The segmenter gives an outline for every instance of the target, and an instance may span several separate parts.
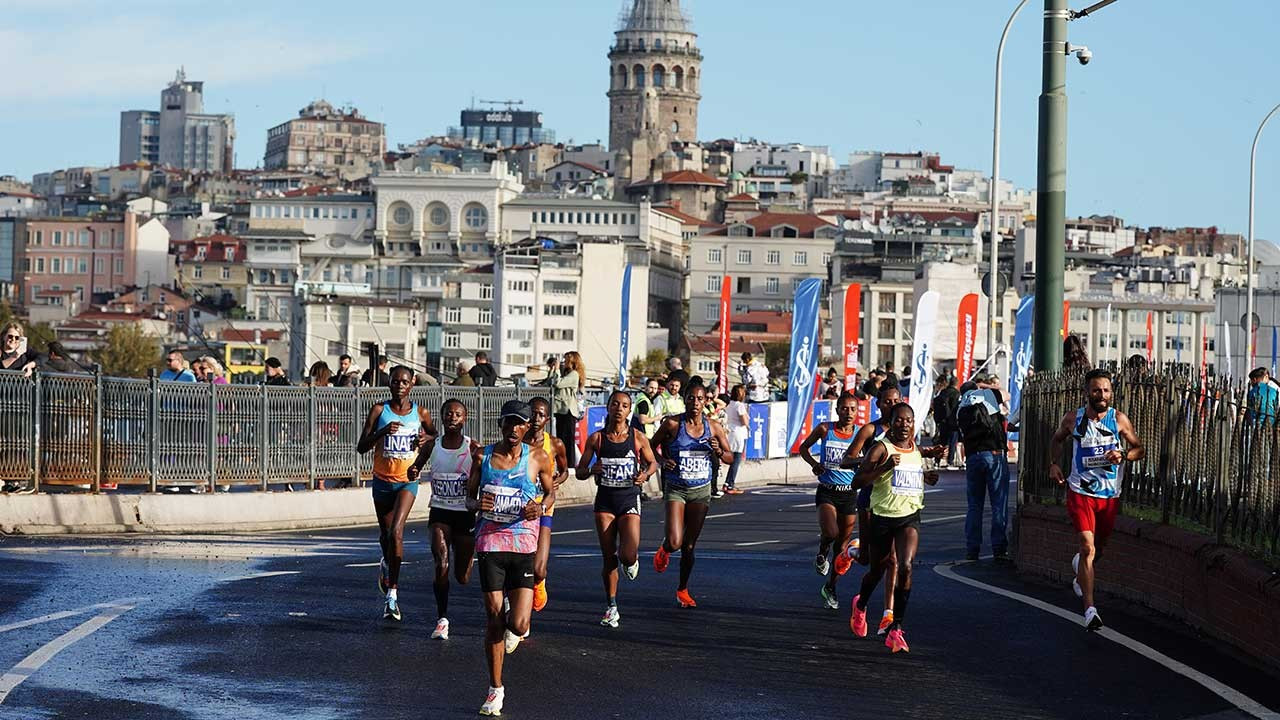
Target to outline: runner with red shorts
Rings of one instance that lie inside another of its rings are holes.
[[[1094,562],[1110,536],[1119,512],[1124,462],[1140,460],[1145,456],[1145,451],[1127,415],[1111,407],[1113,387],[1110,373],[1100,369],[1091,371],[1085,376],[1086,406],[1064,416],[1050,446],[1050,457],[1056,459],[1049,467],[1050,478],[1059,484],[1068,484],[1066,507],[1071,520],[1079,535],[1079,551],[1072,560],[1075,577],[1072,587],[1085,604],[1084,626],[1093,632],[1104,626],[1094,603]],[[1065,478],[1057,462],[1069,437],[1071,441],[1071,471]],[[1128,448],[1122,450],[1121,439]]]

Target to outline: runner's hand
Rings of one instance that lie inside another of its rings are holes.
[[[540,503],[531,500],[524,508],[523,513],[524,519],[528,521],[538,520],[542,515],[542,507]]]
[[[711,450],[718,455],[721,451],[719,441],[717,436],[713,433],[710,438],[709,445]]]
[[[889,464],[894,467],[898,467],[901,463],[902,457],[900,454],[893,454],[889,460]]]
[[[815,464],[811,466],[812,473],[816,476],[821,476],[824,472],[825,468],[820,464]]]
[[[420,428],[415,439],[414,448],[419,448],[426,444],[430,437],[424,428]]]
[[[647,479],[644,475],[642,470],[637,472],[633,479],[634,485],[639,486],[643,486]]]
[[[597,462],[591,467],[590,472],[590,477],[598,478],[602,476],[603,472],[603,467],[602,463]]]
[[[924,472],[923,481],[930,486],[936,485],[939,480],[939,472],[936,470],[928,470]]]
[[[394,421],[383,427],[383,435],[392,435],[397,433],[402,426],[400,422]]]
[[[1124,459],[1124,453],[1118,450],[1110,450],[1105,456],[1108,461],[1113,465],[1120,465]]]
[[[678,468],[678,464],[674,458],[668,458],[663,461],[662,466],[665,470],[674,471]]]
[[[484,512],[491,511],[494,506],[494,496],[489,493],[481,493],[479,499],[479,511]]]
[[[409,482],[416,482],[420,473],[420,469],[416,466],[410,466],[406,472],[407,478]]]
[[[1066,483],[1060,468],[1057,464],[1051,464],[1049,468],[1049,478],[1060,486]]]

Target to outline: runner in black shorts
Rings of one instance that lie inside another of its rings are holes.
[[[634,581],[639,571],[638,548],[640,539],[641,487],[648,478],[660,469],[648,441],[641,432],[630,427],[631,397],[625,392],[617,389],[609,398],[605,428],[589,435],[576,472],[578,479],[595,478],[598,488],[594,504],[595,522],[603,559],[602,577],[608,605],[601,619],[601,625],[617,628],[620,618],[616,601],[619,563],[629,579]]]
[[[842,460],[855,437],[854,415],[857,401],[852,393],[844,391],[836,402],[836,422],[819,424],[800,445],[800,457],[810,465],[819,482],[815,500],[817,508],[820,533],[819,549],[815,561],[815,570],[828,578],[819,592],[826,607],[833,610],[839,608],[835,590],[837,578],[849,570],[852,535],[856,519],[858,490],[853,486],[854,472],[840,468]],[[820,446],[819,459],[815,459],[809,450],[816,445]],[[835,572],[828,559],[834,545]]]

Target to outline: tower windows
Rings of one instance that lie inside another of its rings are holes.
[[[645,79],[646,74],[645,69],[642,65],[637,64],[633,68],[633,76],[634,80],[633,84],[633,88],[638,89],[645,87],[646,84]]]
[[[653,80],[653,87],[657,88],[661,88],[665,87],[666,74],[665,69],[662,65],[655,65],[652,72]]]
[[[684,71],[682,67],[678,66],[674,68],[674,88],[684,90]]]

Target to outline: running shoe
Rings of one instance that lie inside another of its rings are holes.
[[[885,635],[889,628],[894,623],[894,615],[892,610],[885,610],[880,621],[877,635]]]
[[[858,603],[860,595],[854,597],[853,602],[850,624],[851,629],[855,636],[862,637],[866,637],[868,630],[866,619],[866,612],[865,608],[859,608]]]
[[[900,628],[889,631],[885,642],[885,646],[890,648],[892,653],[903,652],[909,652],[909,648],[902,630]]]
[[[624,575],[626,576],[628,580],[635,580],[638,575],[640,565],[638,560],[630,566],[624,566],[622,567]]]
[[[1102,629],[1104,625],[1096,608],[1091,606],[1084,612],[1084,625],[1088,631],[1093,632]]]
[[[676,591],[676,598],[682,608],[696,608],[697,604],[686,588],[685,589]]]
[[[504,688],[496,688],[490,687],[486,700],[479,711],[479,714],[485,716],[500,716],[504,700]]]
[[[504,630],[504,645],[506,654],[510,654],[514,652],[521,642],[523,638],[522,636],[514,634],[509,630]]]
[[[534,587],[533,610],[539,612],[544,609],[548,602],[548,597],[546,589],[546,580],[537,583]]]
[[[717,499],[722,498],[726,493],[722,490],[718,489],[712,493],[712,497]]]
[[[827,558],[824,554],[819,554],[815,556],[814,566],[817,573],[821,576],[826,576],[830,569],[830,564]]]
[[[839,608],[838,599],[836,593],[833,589],[824,584],[820,590],[820,595],[827,609],[835,610]]]
[[[401,612],[398,606],[398,599],[389,595],[385,599],[384,613],[383,618],[393,620],[399,622],[402,618]]]
[[[377,581],[377,585],[380,596],[385,596],[388,590],[387,583],[388,569],[385,559],[381,559],[379,566],[379,576]]]
[[[845,575],[852,565],[855,557],[858,552],[860,543],[858,539],[854,538],[844,552],[839,553],[836,557],[834,565],[837,575]]]
[[[440,618],[437,623],[435,628],[431,634],[431,638],[434,639],[449,640],[449,629],[450,625],[447,618]]]
[[[731,495],[740,495],[745,493],[744,490],[734,487],[732,488],[727,488],[724,492]]]
[[[1078,580],[1078,567],[1080,558],[1080,554],[1076,553],[1072,560],[1073,574],[1072,587],[1073,591],[1078,598],[1082,598],[1083,592]]]
[[[603,626],[614,628],[619,628],[620,614],[616,606],[609,606],[599,622]]]
[[[664,545],[660,545],[654,556],[653,563],[655,572],[662,573],[667,569],[670,559],[670,554],[665,549]]]

